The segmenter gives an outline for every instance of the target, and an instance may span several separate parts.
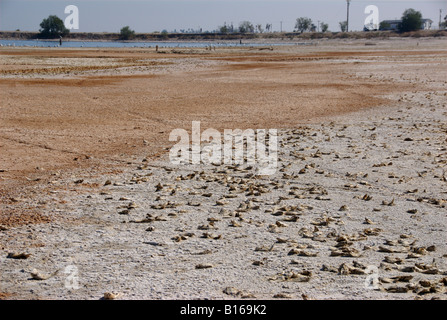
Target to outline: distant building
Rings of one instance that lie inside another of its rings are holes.
[[[363,31],[375,31],[379,30],[379,26],[378,25],[371,22],[372,23],[366,24],[364,26]]]
[[[422,19],[422,24],[423,24],[421,29],[426,30],[427,30],[431,29],[433,21],[430,19]]]
[[[393,31],[397,31],[402,20],[383,20],[380,24],[380,30],[386,31],[390,30]],[[422,19],[422,23],[420,29],[421,30],[427,30],[431,29],[433,21],[430,19]]]

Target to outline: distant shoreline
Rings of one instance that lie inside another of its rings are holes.
[[[300,33],[296,32],[270,33],[244,33],[246,34],[238,33],[227,34],[215,33],[137,33],[133,39],[125,40],[120,39],[120,33],[75,32],[63,37],[63,41],[112,41],[143,42],[152,41],[157,42],[180,41],[235,41],[246,40],[255,41],[253,40],[266,41],[271,40],[278,41],[305,40],[328,39],[383,39],[395,37],[411,37],[415,38],[424,37],[443,37],[447,36],[447,30],[422,30],[414,32],[400,33],[389,31],[355,32],[312,32]],[[0,31],[0,39],[5,40],[33,40],[58,41],[60,39],[43,39],[39,38],[39,32],[17,31]]]

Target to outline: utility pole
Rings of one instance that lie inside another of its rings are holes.
[[[441,28],[441,21],[442,13],[442,9],[440,9],[439,20],[439,31]]]
[[[320,22],[318,19],[317,30],[318,34],[320,31]]]
[[[346,0],[347,2],[347,22],[346,31],[349,32],[349,13],[350,1],[352,0]]]
[[[283,21],[280,21],[280,31],[282,34],[282,25]]]

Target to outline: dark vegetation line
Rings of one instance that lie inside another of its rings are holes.
[[[305,33],[293,32],[255,33],[233,33],[229,34],[215,33],[136,33],[131,41],[161,41],[165,40],[176,41],[203,41],[214,40],[218,41],[231,40],[303,40],[326,39],[384,39],[394,37],[411,37],[415,38],[424,37],[440,37],[447,36],[447,30],[421,30],[417,31],[402,33],[390,31],[348,32],[307,32]],[[73,32],[62,37],[66,40],[95,40],[116,41],[120,41],[120,33],[105,33],[83,32]],[[39,39],[39,32],[13,31],[0,31],[0,39],[30,40]]]

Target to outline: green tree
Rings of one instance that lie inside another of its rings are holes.
[[[168,34],[169,34],[167,30],[165,29],[164,28],[161,32],[161,34],[163,38],[164,39],[168,39]]]
[[[40,24],[41,29],[38,31],[40,32],[39,37],[42,38],[58,38],[58,37],[67,35],[70,31],[65,27],[64,23],[61,19],[54,15],[51,15],[47,18],[42,20]]]
[[[341,21],[343,22],[339,22],[340,28],[342,32],[346,32],[347,30],[347,21]]]
[[[219,33],[226,34],[229,32],[228,27],[225,25],[223,26],[218,27],[218,29]]]
[[[379,30],[387,30],[391,28],[391,27],[390,23],[383,21],[381,22],[380,22],[379,26]]]
[[[223,34],[227,34],[231,32],[231,27],[226,24],[226,23],[225,21],[223,26],[219,26],[218,28],[218,32]]]
[[[295,28],[295,29],[301,32],[302,33],[309,30],[312,26],[312,20],[309,18],[303,17],[297,18]]]
[[[252,23],[248,21],[244,21],[240,23],[239,28],[239,32],[242,33],[254,33],[255,28],[254,27]]]
[[[126,40],[133,39],[135,36],[135,31],[130,29],[130,27],[128,26],[124,26],[120,31],[120,39],[122,40]]]
[[[321,29],[321,33],[322,31],[323,33],[327,31],[329,26],[328,25],[327,23],[322,22],[320,25]]]
[[[411,8],[406,10],[405,10],[402,16],[402,21],[400,25],[399,26],[399,30],[400,32],[404,32],[415,31],[421,29],[422,25],[422,13]]]

